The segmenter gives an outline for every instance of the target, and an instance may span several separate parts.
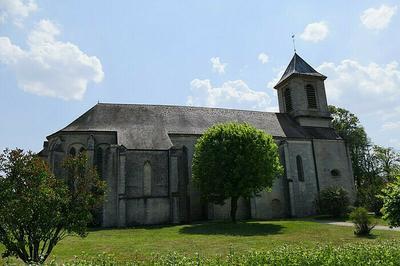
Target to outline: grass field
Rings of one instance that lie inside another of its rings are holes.
[[[400,232],[374,230],[372,236],[367,238],[354,237],[353,228],[322,224],[310,221],[294,220],[278,220],[276,221],[251,221],[234,224],[221,222],[203,223],[188,225],[143,227],[124,229],[111,229],[91,231],[86,238],[68,237],[57,245],[53,253],[57,261],[64,261],[72,259],[75,255],[79,255],[83,252],[94,256],[105,252],[114,254],[118,260],[127,261],[134,259],[145,259],[153,253],[164,254],[175,252],[192,255],[196,252],[203,256],[226,255],[231,249],[238,253],[253,250],[266,250],[286,244],[307,246],[311,247],[326,244],[342,245],[348,243],[361,242],[370,243],[382,240],[400,239]]]

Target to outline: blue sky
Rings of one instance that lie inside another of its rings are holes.
[[[46,136],[64,127],[98,102],[165,104],[210,106],[269,111],[277,111],[277,100],[272,86],[293,55],[291,35],[295,34],[298,54],[327,77],[326,86],[329,103],[346,108],[357,114],[372,140],[377,144],[400,148],[400,3],[395,1],[282,1],[102,1],[0,0],[0,108],[1,114],[0,149],[18,147],[39,151]]]

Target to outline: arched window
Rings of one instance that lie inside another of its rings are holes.
[[[144,196],[150,196],[151,194],[151,190],[152,172],[151,165],[149,161],[146,161],[143,168],[143,192]]]
[[[300,155],[298,155],[296,156],[297,172],[298,176],[298,180],[303,182],[304,180],[304,171],[303,166],[302,159]]]
[[[313,86],[311,85],[307,85],[306,88],[306,92],[308,104],[308,108],[315,109],[317,108],[316,92]]]
[[[69,155],[73,157],[76,155],[76,149],[73,147],[72,147],[69,152]]]
[[[96,153],[96,161],[97,171],[100,178],[103,178],[103,151],[101,147],[98,147]]]
[[[290,88],[286,88],[284,92],[284,99],[286,108],[286,112],[288,112],[292,111],[292,105],[291,92]]]
[[[79,153],[84,153],[86,151],[84,147],[81,147],[79,151]]]

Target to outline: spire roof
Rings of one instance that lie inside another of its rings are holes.
[[[289,77],[294,74],[306,75],[311,76],[320,77],[324,79],[327,77],[323,75],[318,72],[305,61],[296,53],[295,53],[285,71],[278,83],[274,86],[276,87],[277,86]]]

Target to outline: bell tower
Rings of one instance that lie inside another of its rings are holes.
[[[319,73],[305,61],[295,52],[294,55],[281,78],[274,88],[277,90],[279,105],[279,109],[281,113],[287,113],[298,122],[301,126],[322,127],[331,127],[331,117],[328,108],[325,90],[324,81],[327,77]]]

